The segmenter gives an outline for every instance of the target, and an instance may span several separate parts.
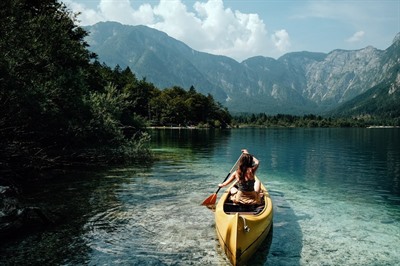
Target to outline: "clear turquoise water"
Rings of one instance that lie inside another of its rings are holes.
[[[218,183],[222,181],[240,154],[241,148],[247,148],[262,161],[258,175],[270,191],[274,205],[274,226],[270,241],[257,255],[250,265],[399,265],[400,259],[400,150],[400,129],[235,129],[227,131],[191,130],[162,130],[153,132],[153,149],[160,159],[154,163],[97,172],[77,172],[56,182],[42,184],[32,188],[29,200],[39,206],[69,213],[61,225],[0,246],[0,263],[5,265],[35,263],[70,265],[228,265],[227,261],[220,249],[215,234],[213,212],[199,205],[203,200],[216,191]]]

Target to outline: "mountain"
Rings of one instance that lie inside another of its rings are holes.
[[[157,30],[144,26],[128,26],[113,22],[102,22],[85,28],[89,33],[87,40],[90,50],[98,54],[100,60],[112,67],[118,65],[123,68],[129,66],[139,79],[144,77],[161,89],[176,85],[186,89],[193,85],[199,93],[212,94],[216,100],[228,107],[231,112],[264,112],[270,114],[282,113],[291,114],[318,113],[332,112],[347,102],[377,86],[393,79],[399,68],[400,38],[396,36],[393,45],[384,51],[369,47],[355,51],[335,50],[329,53],[298,52],[286,54],[278,59],[258,56],[239,62],[225,56],[213,55],[193,50],[185,44]],[[388,100],[393,96],[387,95]]]
[[[134,73],[140,78],[145,78],[161,89],[177,85],[187,89],[193,85],[197,91],[205,93],[210,93],[218,99],[223,99],[226,95],[222,88],[213,85],[196,66],[196,63],[206,65],[209,57],[214,59],[214,56],[198,52],[192,49],[183,43],[172,38],[163,32],[152,29],[145,26],[127,26],[114,22],[102,22],[86,28],[91,34],[86,38],[90,46],[89,49],[98,54],[100,60],[112,67],[118,65],[124,68],[129,66]]]
[[[383,73],[386,73],[383,81],[365,92],[344,103],[330,112],[331,115],[342,116],[360,116],[373,114],[378,115],[383,118],[400,118],[400,58],[399,54],[400,48],[400,32],[396,37],[392,45],[385,51],[381,61]]]

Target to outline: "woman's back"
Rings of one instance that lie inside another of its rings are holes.
[[[252,180],[248,180],[240,181],[238,183],[238,189],[241,191],[249,192],[250,191],[254,191],[254,187],[255,179],[250,179]]]

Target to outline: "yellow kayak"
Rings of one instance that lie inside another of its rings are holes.
[[[232,265],[241,265],[248,261],[257,250],[260,245],[266,238],[271,228],[273,219],[273,208],[271,199],[268,192],[261,182],[261,189],[264,193],[263,200],[261,205],[238,205],[229,200],[229,193],[230,189],[233,185],[229,187],[221,197],[216,206],[215,213],[216,230],[220,244],[226,255],[229,259]]]

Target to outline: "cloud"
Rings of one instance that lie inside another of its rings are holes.
[[[352,36],[346,40],[347,42],[351,43],[360,42],[364,36],[365,34],[365,32],[363,31],[357,31],[357,32],[352,35],[354,36]]]
[[[147,23],[146,25],[157,29],[165,32],[171,36],[182,41],[186,42],[187,39],[191,39],[196,36],[198,38],[202,38],[197,34],[201,34],[200,27],[200,20],[196,17],[194,13],[188,11],[186,6],[178,0],[160,0],[158,5],[154,6],[153,10],[156,20],[150,23]]]
[[[290,45],[290,41],[289,34],[285,31],[287,30],[280,30],[276,32],[272,35],[272,39],[276,47],[279,51],[283,52],[287,51],[291,44]]]
[[[73,1],[69,0],[66,0],[64,3],[72,10],[76,13],[80,13],[78,19],[82,25],[91,25],[97,23],[97,22],[105,20],[103,16],[97,11],[93,9],[87,7],[83,4],[77,3]]]
[[[100,21],[115,21],[129,25],[145,25],[165,32],[172,37],[184,42],[193,49],[214,54],[229,56],[239,61],[258,55],[277,57],[285,53],[290,45],[288,32],[283,29],[269,35],[265,24],[258,14],[244,13],[224,7],[223,0],[209,0],[205,2],[197,1],[192,6],[188,6],[181,0],[160,0],[156,2],[149,2],[153,4],[141,4],[137,9],[133,8],[130,0],[100,0],[96,8],[75,3],[79,0],[67,0],[66,4],[75,12],[82,12],[79,17],[82,25],[91,25]]]

